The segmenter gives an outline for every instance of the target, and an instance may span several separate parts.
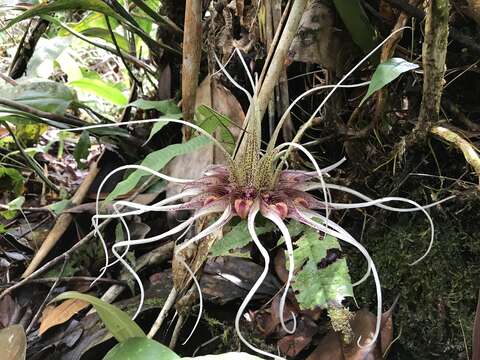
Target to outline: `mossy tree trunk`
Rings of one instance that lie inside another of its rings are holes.
[[[443,87],[443,79],[445,71],[445,67],[449,29],[448,25],[449,9],[449,0],[430,0],[427,10],[427,14],[425,24],[425,34],[422,52],[423,69],[424,74],[422,104],[416,129],[421,134],[425,134],[430,126],[438,121],[439,115],[440,103]]]

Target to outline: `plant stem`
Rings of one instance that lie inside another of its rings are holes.
[[[423,94],[419,117],[415,130],[421,134],[425,134],[430,125],[438,122],[441,96],[442,96],[446,57],[448,41],[448,34],[449,0],[434,0],[429,3],[425,25],[425,33],[422,54],[423,70],[424,74],[423,85]]]

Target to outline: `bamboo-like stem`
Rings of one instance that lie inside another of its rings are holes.
[[[202,10],[202,0],[187,0],[185,10],[185,22],[184,27],[183,50],[182,77],[182,107],[184,120],[189,121],[193,120],[195,102],[198,83],[198,78],[200,69],[202,34],[201,20]]]
[[[279,79],[282,73],[287,55],[294,37],[298,29],[299,24],[306,6],[307,0],[294,0],[291,10],[280,39],[276,48],[264,80],[259,91],[255,107],[255,113],[261,119],[266,111],[269,101],[273,93],[273,90]]]
[[[57,219],[54,226],[41,246],[25,271],[22,275],[22,278],[26,278],[34,272],[45,258],[53,247],[69,227],[73,219],[73,215],[69,213],[62,213]],[[81,204],[91,185],[95,179],[98,172],[97,162],[93,162],[91,166],[88,174],[71,199],[71,204],[74,206]]]

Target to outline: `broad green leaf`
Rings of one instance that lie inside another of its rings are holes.
[[[221,114],[209,107],[205,105],[200,105],[196,110],[195,114],[198,126],[199,126],[203,129],[209,133],[213,133],[218,127],[220,130],[220,137],[222,142],[229,146],[233,148],[235,144],[235,139],[228,127],[231,125],[231,120],[227,117]]]
[[[88,156],[91,143],[90,142],[90,137],[88,131],[83,131],[77,143],[73,153],[75,159],[80,169],[85,169],[86,165],[82,160],[86,160]]]
[[[107,303],[102,300],[90,295],[84,294],[74,291],[70,291],[61,294],[52,301],[56,301],[68,299],[79,299],[88,302],[94,306],[100,318],[110,332],[116,339],[120,343],[124,342],[132,338],[145,337],[145,334],[141,328],[132,320],[128,314],[113,305]]]
[[[42,3],[31,8],[8,22],[6,26],[0,30],[1,31],[5,30],[19,22],[37,16],[69,10],[90,10],[99,12],[121,20],[121,16],[114,11],[104,2],[100,0],[56,0],[54,1]]]
[[[81,68],[74,58],[69,54],[69,51],[65,51],[58,57],[57,57],[56,61],[59,65],[61,69],[67,76],[69,81],[79,80],[83,77],[82,75]]]
[[[31,121],[27,123],[17,123],[16,127],[14,132],[18,139],[19,139],[24,143],[29,144],[36,143],[40,136],[45,133],[48,129],[48,125],[34,121]]]
[[[113,17],[123,23],[126,24],[129,29],[140,37],[147,45],[151,50],[157,53],[161,52],[162,48],[181,55],[181,50],[171,47],[153,39],[144,31],[140,28],[135,20],[124,8],[120,6],[114,10],[103,1],[99,0],[56,0],[51,2],[45,3],[35,6],[8,22],[6,26],[0,29],[0,32],[23,20],[37,16],[41,16],[61,11],[70,10],[92,10]],[[111,1],[112,6],[119,4]]]
[[[180,359],[180,357],[167,347],[156,341],[145,337],[134,337],[136,338],[131,338],[122,343],[118,344],[109,351],[103,359],[104,360],[173,360]]]
[[[99,28],[108,29],[105,17],[102,13],[95,12],[91,12],[79,22],[71,23],[66,24],[71,28],[77,32],[81,32],[95,27]],[[68,36],[70,33],[63,28],[58,31],[58,36]],[[118,24],[117,20],[113,19],[110,20],[112,28],[117,28]]]
[[[323,268],[318,265],[326,258],[328,249],[341,249],[337,239],[331,236],[324,237],[315,230],[305,226],[305,232],[295,243],[296,247],[294,251],[294,259],[297,270],[292,287],[297,294],[296,297],[299,304],[302,309],[311,309],[317,306],[325,308],[333,303],[338,304],[346,297],[353,297],[353,291],[347,265],[345,259],[337,259]]]
[[[373,75],[366,94],[362,100],[360,104],[367,100],[371,95],[385,86],[394,80],[402,74],[402,73],[410,71],[418,68],[419,66],[416,64],[411,63],[401,58],[391,58],[383,63],[379,64],[376,69]]]
[[[66,209],[72,206],[72,204],[70,200],[62,200],[51,204],[47,206],[55,215],[59,215]]]
[[[50,112],[58,114],[64,114],[66,110],[76,98],[75,93],[68,87],[63,84],[49,80],[39,79],[25,79],[20,81],[17,86],[5,86],[0,89],[0,97],[7,98],[46,112]],[[6,110],[6,107],[0,105],[0,109]]]
[[[26,360],[26,355],[27,341],[25,333],[23,326],[19,325],[13,325],[0,330],[0,348],[2,352],[1,360]]]
[[[238,249],[243,247],[247,245],[252,240],[247,227],[247,223],[244,219],[236,225],[231,229],[231,231],[224,235],[223,238],[215,242],[211,249],[211,256],[226,256],[231,255],[231,250]],[[274,227],[272,222],[268,222],[263,226],[256,226],[255,228],[257,236],[263,234],[273,230]]]
[[[189,153],[198,149],[208,144],[210,144],[211,140],[204,136],[197,136],[184,143],[170,145],[157,151],[151,153],[142,161],[141,165],[145,166],[155,171],[159,171],[172,159],[177,156]],[[136,170],[120,183],[118,183],[114,190],[108,195],[106,202],[112,201],[116,197],[127,193],[135,187],[143,176],[150,175],[144,171]]]
[[[349,32],[353,40],[364,52],[368,52],[374,48],[376,38],[376,34],[361,4],[360,0],[333,0],[335,6],[342,20]]]
[[[21,193],[23,187],[23,183],[25,180],[21,173],[16,169],[12,168],[8,168],[0,165],[0,184],[6,188],[14,191],[17,195]],[[5,183],[1,180],[5,179]]]
[[[94,37],[102,39],[108,42],[113,44],[112,38],[110,33],[107,29],[96,27],[92,27],[82,31],[82,34],[89,37]],[[128,42],[122,35],[117,33],[118,32],[114,32],[115,36],[115,39],[120,48],[125,51],[129,51],[129,46]]]
[[[208,355],[191,358],[192,357],[182,358],[182,360],[261,360],[263,359],[256,356],[241,352],[229,352],[231,353],[227,353],[215,355]]]
[[[147,110],[154,109],[166,115],[181,114],[180,108],[176,105],[174,101],[170,100],[152,100],[138,99],[128,104],[128,106],[139,108],[143,110]]]
[[[26,199],[22,196],[20,196],[6,204],[7,210],[3,211],[0,213],[6,220],[10,220],[14,218],[16,216],[16,212],[21,209]]]
[[[54,62],[67,48],[71,42],[70,38],[55,37],[50,39],[42,38],[38,41],[34,54],[28,64],[26,71],[26,75],[29,77],[37,77],[47,79],[54,74]]]
[[[287,228],[291,238],[294,238],[301,234],[305,229],[305,225],[297,221],[291,221],[287,224]],[[277,243],[277,247],[278,246],[284,243],[285,241],[284,236],[280,237]]]
[[[71,86],[93,94],[98,97],[102,98],[116,105],[123,106],[127,104],[128,100],[126,96],[116,87],[105,82],[101,80],[93,79],[88,79],[84,78],[79,80],[73,81],[67,84]]]

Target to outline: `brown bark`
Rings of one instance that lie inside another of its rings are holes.
[[[424,76],[423,85],[423,93],[422,100],[418,122],[415,131],[425,134],[431,124],[436,123],[439,118],[440,101],[442,95],[448,39],[448,32],[449,0],[431,0],[427,10],[427,15],[425,25],[425,34],[422,55]]]

